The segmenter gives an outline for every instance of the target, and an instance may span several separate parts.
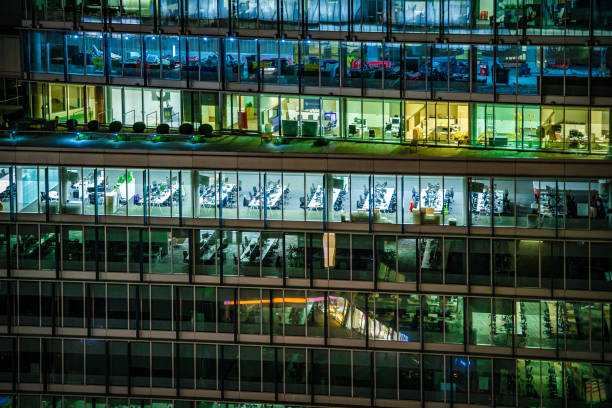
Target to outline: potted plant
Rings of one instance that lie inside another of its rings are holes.
[[[192,124],[190,123],[184,123],[180,125],[179,129],[179,133],[182,135],[189,135],[193,134],[194,130],[194,128]]]
[[[134,133],[142,133],[145,131],[146,127],[145,123],[143,122],[135,122],[132,127]]]

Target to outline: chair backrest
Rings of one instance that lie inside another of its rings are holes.
[[[298,124],[296,120],[283,120],[282,123],[282,130],[283,136],[297,136],[298,130]]]
[[[318,132],[318,123],[313,121],[309,121],[307,122],[303,122],[302,127],[302,136],[307,137],[316,137]]]

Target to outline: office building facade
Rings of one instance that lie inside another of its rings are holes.
[[[344,0],[25,0],[18,5],[21,57],[18,77],[22,118],[8,117],[0,145],[0,407],[144,408],[380,406],[384,407],[612,407],[612,163],[609,159],[612,100],[612,5],[600,0],[587,2],[442,0],[412,1]],[[202,124],[210,126],[205,138],[196,137]]]

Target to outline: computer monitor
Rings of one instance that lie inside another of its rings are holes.
[[[336,122],[337,120],[337,114],[334,112],[327,112],[325,113],[324,114],[324,119],[329,121],[332,122]]]

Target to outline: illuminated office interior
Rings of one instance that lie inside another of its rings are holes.
[[[612,107],[612,4],[605,0],[7,0],[21,15],[0,36],[7,58],[0,68],[0,408],[192,408],[405,407],[612,408],[612,178],[610,126]]]

